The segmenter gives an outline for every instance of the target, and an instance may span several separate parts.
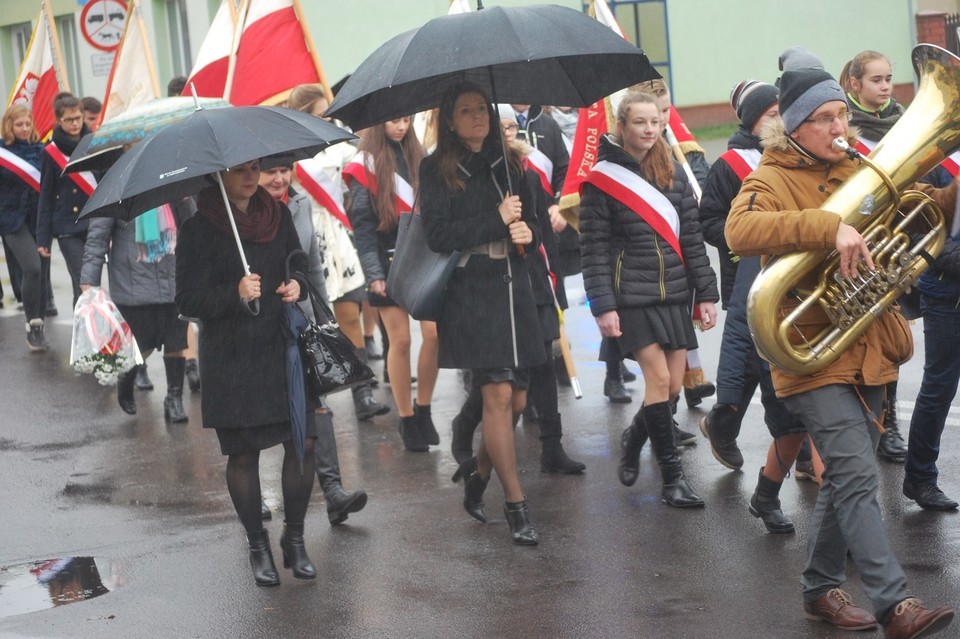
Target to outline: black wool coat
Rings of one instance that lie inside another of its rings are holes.
[[[240,256],[233,236],[221,232],[200,213],[186,221],[179,232],[176,253],[177,292],[176,302],[182,316],[200,319],[199,363],[203,374],[203,392],[201,396],[203,427],[233,429],[288,422],[289,410],[285,362],[284,302],[274,291],[283,281],[286,256],[301,247],[289,210],[281,204],[281,222],[274,240],[263,244],[242,242],[252,272],[261,275],[260,313],[256,317],[247,313],[239,296],[238,285],[244,274]],[[307,410],[317,407],[307,393]],[[302,294],[307,288],[301,283]]]
[[[671,188],[663,193],[678,211],[680,220],[679,240],[684,259],[638,215],[623,204],[589,183],[583,184],[580,211],[581,247],[584,271],[584,282],[591,310],[594,317],[619,308],[690,303],[691,289],[695,292],[696,302],[715,302],[719,299],[715,274],[710,266],[699,224],[696,200],[682,168],[676,164]],[[614,162],[643,177],[638,162],[607,136],[601,139],[598,159]]]
[[[49,154],[44,152],[41,158],[41,189],[38,203],[37,246],[49,249],[54,238],[69,236],[85,236],[88,229],[90,218],[78,219],[79,214],[88,199],[86,193],[67,175],[62,175],[62,170]],[[58,125],[53,131],[52,140],[63,154],[69,158],[74,151],[79,141],[69,138]],[[85,124],[80,137],[91,132]]]
[[[737,263],[726,242],[724,230],[731,203],[739,192],[742,182],[731,166],[720,157],[711,167],[704,183],[699,211],[702,232],[705,241],[718,249],[720,263],[721,297],[724,309],[731,299],[737,271]],[[728,149],[756,150],[762,152],[762,146],[759,138],[740,127],[728,141]]]
[[[525,247],[526,256],[520,256],[511,245],[508,259],[491,259],[484,255],[471,255],[464,265],[457,267],[447,287],[443,307],[437,324],[439,340],[439,366],[444,368],[527,368],[544,363],[545,357],[528,263],[539,244],[539,233],[532,182],[523,174],[512,174],[512,184],[522,203],[522,218],[533,231],[534,241]],[[420,194],[421,212],[430,250],[441,252],[466,249],[504,238],[509,244],[509,232],[497,209],[502,199],[493,179],[506,192],[506,177],[502,157],[496,149],[486,149],[476,154],[464,150],[461,165],[466,189],[454,193],[447,187],[433,155],[423,160],[420,169]]]

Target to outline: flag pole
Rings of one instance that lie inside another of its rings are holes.
[[[138,0],[133,0],[133,5],[136,9],[136,14],[138,25],[143,43],[145,58],[150,76],[155,95],[160,96],[161,94],[159,81],[149,41],[148,32],[142,14],[139,10],[139,4]]]
[[[59,87],[65,91],[70,91],[69,80],[65,71],[66,67],[54,18],[52,11],[47,0],[42,0],[42,14],[46,17],[47,23],[47,27],[53,49],[54,65],[54,70],[57,77]]]
[[[229,98],[232,88],[233,81],[235,73],[236,59],[239,43],[249,6],[248,0],[241,0],[241,4],[237,14],[237,18],[234,25],[234,31],[228,67],[228,72],[222,97],[229,102]],[[234,0],[225,0],[232,4]]]
[[[306,22],[299,0],[293,0],[294,11],[301,28],[307,47],[309,50],[318,76],[319,82],[323,88],[329,102],[333,102],[333,95],[329,85],[315,45]]]

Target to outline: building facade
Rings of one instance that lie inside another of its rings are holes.
[[[834,0],[811,0],[801,3],[771,2],[767,0],[607,0],[630,40],[640,45],[671,86],[675,103],[693,120],[732,117],[732,109],[726,107],[730,88],[742,79],[753,78],[771,82],[778,76],[777,57],[783,49],[800,43],[820,56],[828,70],[838,75],[845,61],[862,49],[878,49],[893,61],[895,82],[909,89],[914,79],[909,56],[917,37],[917,16],[922,12],[958,12],[958,0],[859,0],[839,3]],[[302,7],[330,85],[344,77],[379,44],[448,11],[449,0],[302,0]],[[94,45],[90,31],[107,25],[112,10],[121,0],[49,0],[63,47],[67,79],[73,93],[103,98],[113,54]],[[220,0],[140,0],[141,11],[149,32],[161,86],[172,76],[189,72]],[[39,12],[39,2],[0,0],[0,87],[8,96]],[[543,0],[488,0],[486,6],[532,4]],[[553,0],[579,10],[588,4],[580,0]],[[91,8],[104,13],[103,21],[90,17]]]

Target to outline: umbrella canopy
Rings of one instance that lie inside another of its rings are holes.
[[[477,84],[498,102],[584,107],[626,86],[661,77],[642,52],[607,27],[577,10],[555,5],[534,5],[517,7],[493,7],[474,12],[437,17],[417,29],[398,35],[374,51],[352,74],[337,95],[326,114],[344,121],[356,130],[435,107],[449,86],[467,81]]]
[[[65,173],[89,170],[106,170],[123,154],[124,146],[134,144],[173,123],[183,119],[198,109],[212,109],[230,106],[228,102],[220,98],[167,97],[155,99],[135,107],[104,123],[94,132],[86,136],[81,140],[64,169]]]
[[[356,138],[353,134],[322,119],[286,108],[248,106],[198,110],[138,143],[122,156],[106,173],[80,213],[80,217],[97,216],[129,220],[141,213],[168,202],[199,193],[204,188],[216,183],[207,176],[261,157],[265,168],[312,157],[331,144]]]

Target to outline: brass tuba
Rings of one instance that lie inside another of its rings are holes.
[[[960,58],[939,47],[922,43],[913,49],[913,64],[920,80],[917,95],[906,111],[866,159],[853,150],[844,149],[863,163],[819,208],[840,214],[843,222],[856,228],[866,240],[877,270],[869,271],[861,262],[857,276],[845,279],[839,275],[837,251],[811,251],[786,254],[773,258],[759,273],[749,293],[747,313],[751,334],[760,356],[779,368],[798,375],[814,374],[830,365],[867,330],[873,321],[914,285],[928,266],[926,255],[936,257],[942,249],[946,234],[943,212],[927,195],[915,190],[905,190],[960,147]],[[814,288],[799,288],[814,272],[821,272]],[[908,227],[915,236],[919,226],[923,236],[914,240],[904,231]],[[824,328],[821,312],[827,315],[829,322]],[[805,322],[811,311],[818,317]],[[817,334],[805,333],[813,326]],[[789,311],[784,318],[780,308]]]

